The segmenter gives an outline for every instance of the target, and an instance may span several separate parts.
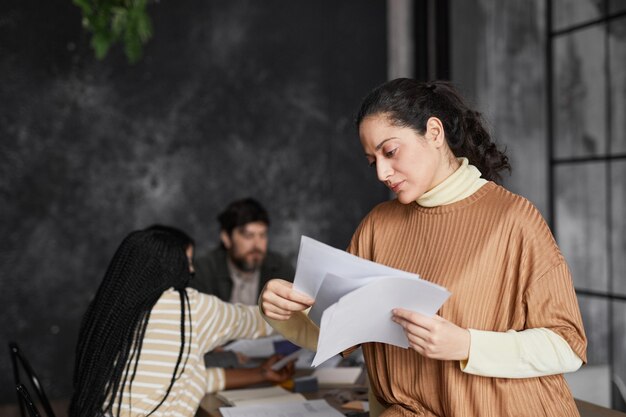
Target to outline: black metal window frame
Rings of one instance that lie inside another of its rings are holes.
[[[549,166],[548,173],[548,222],[555,236],[557,235],[555,206],[556,202],[555,190],[556,186],[556,171],[557,167],[570,164],[597,162],[605,162],[606,175],[606,191],[607,201],[605,207],[605,214],[607,233],[606,237],[607,259],[608,291],[614,288],[613,256],[611,231],[612,227],[612,188],[611,165],[613,161],[626,161],[626,154],[611,154],[612,134],[611,75],[609,43],[610,23],[620,18],[626,17],[626,11],[610,13],[609,0],[603,0],[601,17],[574,24],[568,27],[557,29],[553,28],[553,7],[556,2],[552,0],[546,0],[546,68],[547,90],[547,148]],[[604,39],[604,64],[606,112],[605,121],[607,125],[605,154],[584,157],[556,158],[555,153],[555,139],[554,82],[554,53],[553,42],[557,38],[595,26],[604,26],[606,35]],[[611,387],[613,379],[614,359],[614,302],[621,302],[626,301],[626,296],[609,292],[595,291],[582,288],[575,288],[577,295],[605,300],[608,304],[608,363],[610,371]],[[616,398],[614,390],[611,395],[612,404],[614,408],[622,408],[622,403]]]
[[[450,80],[450,44],[449,27],[450,23],[449,0],[413,0],[413,29],[414,49],[414,78],[421,81],[444,80]]]

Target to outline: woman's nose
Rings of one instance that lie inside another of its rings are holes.
[[[382,182],[386,182],[393,172],[389,163],[382,161],[379,163],[377,162],[376,166],[378,179]]]

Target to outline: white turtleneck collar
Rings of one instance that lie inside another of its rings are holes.
[[[417,203],[421,206],[426,207],[433,207],[450,204],[461,200],[470,196],[489,181],[482,178],[479,170],[474,166],[469,164],[468,158],[457,158],[461,164],[458,169],[441,183],[427,192],[417,199]]]

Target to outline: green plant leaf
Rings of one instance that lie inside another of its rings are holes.
[[[131,64],[138,62],[142,55],[142,45],[139,39],[134,37],[132,38],[125,38],[125,53],[128,59]]]
[[[119,7],[112,10],[113,14],[111,22],[111,28],[112,32],[116,39],[120,37],[124,31],[128,23],[128,11],[125,9]]]
[[[118,42],[122,42],[129,63],[135,63],[141,58],[143,51],[143,46],[151,37],[153,33],[152,23],[146,9],[150,0],[71,0],[80,9],[83,16],[82,24],[85,29],[92,33],[91,46],[94,51],[96,58],[100,60],[105,58],[112,45]]]
[[[144,13],[137,15],[136,28],[137,26],[137,33],[139,37],[143,43],[147,42],[152,36],[152,26],[150,18],[147,14]]]
[[[91,43],[93,49],[98,60],[102,60],[107,54],[111,44],[111,40],[106,34],[102,33],[95,33],[92,38]]]

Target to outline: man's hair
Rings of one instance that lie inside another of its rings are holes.
[[[252,198],[245,198],[231,202],[223,212],[218,215],[217,219],[220,224],[221,230],[225,231],[230,235],[235,228],[253,222],[262,222],[269,226],[270,223],[268,214],[264,207],[259,202]]]

